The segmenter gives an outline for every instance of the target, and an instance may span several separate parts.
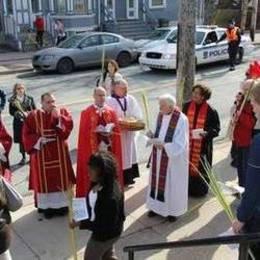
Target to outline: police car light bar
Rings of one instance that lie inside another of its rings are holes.
[[[197,28],[206,29],[213,29],[211,30],[216,29],[219,27],[216,25],[198,25]]]

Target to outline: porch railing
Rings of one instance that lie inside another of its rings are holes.
[[[195,247],[211,246],[218,245],[239,244],[239,260],[247,260],[248,256],[249,246],[255,243],[260,243],[260,233],[256,233],[252,234],[247,234],[231,236],[216,237],[210,238],[191,240],[171,242],[159,243],[154,244],[138,245],[129,246],[124,248],[124,252],[128,253],[128,260],[134,260],[135,252],[155,250],[172,249],[176,248]]]
[[[103,25],[105,23],[111,23],[116,24],[116,21],[117,23],[115,16],[114,18],[113,12],[112,10],[102,3],[101,4],[101,13],[102,21]]]
[[[150,9],[149,4],[149,0],[145,0],[142,5],[142,11],[144,15],[144,19],[146,23],[151,25],[153,29],[157,27],[158,25],[158,20],[151,10]]]
[[[5,16],[4,17],[4,28],[5,34],[10,35],[17,37],[16,23],[15,20],[12,15],[7,15]]]

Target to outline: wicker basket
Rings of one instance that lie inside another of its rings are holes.
[[[125,119],[119,122],[119,123],[122,129],[124,129],[130,131],[139,131],[145,129],[145,123],[143,121],[139,120],[131,120],[133,119],[129,120]]]

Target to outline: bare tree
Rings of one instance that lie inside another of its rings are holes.
[[[242,32],[244,32],[246,28],[247,16],[248,10],[249,0],[240,0],[242,1],[241,6],[241,23],[240,27]]]
[[[195,43],[196,21],[196,0],[182,0],[180,6],[179,12],[178,35],[177,60],[177,102],[180,107],[182,107],[182,104],[190,99],[195,76]]]
[[[208,25],[212,25],[214,22],[215,13],[216,9],[216,0],[205,0],[205,10],[204,15],[205,13],[204,18],[204,24]]]
[[[250,32],[250,36],[253,42],[255,39],[255,34],[257,22],[257,18],[258,2],[260,1],[256,0],[253,0],[252,3],[252,15],[251,19]]]

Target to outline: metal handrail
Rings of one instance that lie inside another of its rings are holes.
[[[205,246],[220,245],[235,244],[239,244],[239,260],[247,260],[248,256],[248,251],[250,244],[260,242],[260,233],[254,233],[248,234],[229,236],[215,237],[200,239],[192,240],[186,240],[170,242],[158,243],[142,245],[138,245],[128,246],[124,248],[124,252],[128,253],[128,260],[134,260],[134,253],[140,251],[147,251],[152,250],[177,248],[188,247],[196,247]]]
[[[149,7],[148,1],[146,0],[143,3],[142,7],[142,11],[146,16],[149,20],[148,24],[149,22],[153,27],[157,27],[158,25],[158,21],[156,17],[151,11]]]
[[[111,15],[110,11],[107,6],[101,3],[101,9],[103,16],[103,22],[109,22],[116,23],[116,18],[112,15]]]

